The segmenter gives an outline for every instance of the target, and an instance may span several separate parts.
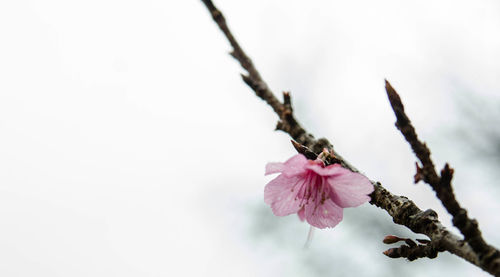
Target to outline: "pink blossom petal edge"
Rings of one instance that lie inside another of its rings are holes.
[[[356,207],[364,203],[369,201],[371,199],[368,195],[374,191],[374,187],[372,183],[366,177],[361,174],[352,172],[349,170],[342,168],[339,169],[344,172],[338,175],[329,177],[327,181],[330,185],[332,187],[331,198],[336,204],[343,208],[350,207]]]
[[[281,174],[267,184],[264,190],[264,200],[266,204],[270,205],[273,212],[276,216],[284,216],[299,212],[300,207],[300,200],[296,198],[296,193],[292,192],[292,187],[298,182],[302,180],[300,177],[288,177],[283,174]]]
[[[274,174],[275,173],[279,173],[283,171],[285,166],[284,163],[275,162],[271,162],[266,165],[265,174],[266,175]]]
[[[305,172],[307,170],[305,166],[308,162],[307,158],[301,154],[297,154],[289,159],[284,163],[268,163],[266,166],[266,170],[265,175],[277,173],[282,173],[289,177],[295,176]]]
[[[315,161],[307,164],[306,163],[305,168],[306,168],[313,171],[322,176],[330,176],[335,175],[342,174],[345,173],[341,170],[343,169],[340,164],[337,164],[329,165],[325,167],[321,164]]]

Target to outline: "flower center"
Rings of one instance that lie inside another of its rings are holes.
[[[292,188],[292,192],[296,190],[296,194],[295,199],[300,201],[299,205],[302,209],[305,205],[314,204],[314,210],[325,202],[329,196],[330,192],[330,186],[326,183],[326,178],[322,176],[311,170],[308,170],[304,178],[298,181]]]

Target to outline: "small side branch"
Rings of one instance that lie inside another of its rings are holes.
[[[405,244],[395,248],[391,248],[383,252],[383,254],[391,258],[398,258],[402,257],[407,258],[410,262],[419,258],[424,258],[424,257],[432,259],[437,257],[438,253],[443,250],[438,248],[432,241],[417,239],[417,242],[414,241],[408,238],[402,238],[391,235],[384,237],[383,242],[387,244],[391,244],[403,241],[405,242]]]
[[[414,232],[427,235],[431,240],[430,244],[439,252],[443,251],[447,251],[460,257],[481,268],[477,255],[472,249],[469,244],[465,243],[457,236],[449,232],[441,223],[438,219],[437,213],[430,209],[423,211],[412,201],[406,197],[394,195],[377,182],[374,184],[375,188],[374,192],[370,195],[372,199],[370,203],[382,209],[386,210],[396,224],[404,225]]]
[[[397,248],[391,248],[383,252],[387,256],[391,258],[402,258],[400,257],[407,258],[410,262],[419,258],[424,258],[424,257],[432,259],[437,257],[438,250],[433,247],[429,244],[430,245],[417,245],[411,246],[407,245],[403,245]]]
[[[431,153],[427,145],[419,140],[416,131],[407,115],[405,113],[403,104],[399,95],[386,79],[386,90],[392,108],[396,116],[396,126],[400,131],[410,145],[413,151],[422,164],[422,168],[417,164],[417,172],[415,176],[415,182],[422,180],[430,185],[435,192],[437,197],[446,209],[453,217],[453,224],[460,230],[466,241],[477,255],[482,268],[496,276],[500,276],[500,252],[495,248],[487,244],[482,237],[477,221],[468,217],[467,212],[458,202],[455,197],[451,183],[454,171],[447,163],[442,170],[440,175],[437,174],[434,164],[431,158]]]

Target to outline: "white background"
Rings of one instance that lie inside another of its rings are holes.
[[[380,253],[388,247],[380,241],[389,234],[416,236],[393,224],[385,212],[369,205],[346,211],[346,219],[337,228],[318,231],[309,250],[301,249],[309,228],[294,216],[275,218],[263,201],[263,187],[273,177],[263,177],[264,167],[268,161],[283,161],[295,153],[285,133],[273,132],[277,117],[238,77],[242,70],[228,54],[230,47],[199,0],[167,0],[119,1],[115,0],[59,1],[0,0],[0,276],[443,276],[488,276],[484,272],[445,252],[434,260],[425,259],[412,262],[388,259]],[[231,28],[274,91],[291,90],[297,118],[315,135],[328,137],[339,151],[371,179],[378,180],[395,193],[411,197],[422,209],[437,209],[444,224],[450,226],[450,220],[426,184],[412,185],[415,158],[394,125],[394,118],[384,92],[384,78],[388,79],[400,94],[421,138],[429,144],[438,168],[448,161],[456,170],[454,185],[458,199],[480,223],[486,240],[500,247],[500,219],[495,212],[500,208],[496,168],[467,138],[479,124],[464,110],[483,115],[498,110],[500,84],[500,4],[496,1],[333,1],[221,0],[214,2],[224,12]],[[495,130],[499,127],[486,115],[485,129]],[[369,225],[375,216],[379,225]]]

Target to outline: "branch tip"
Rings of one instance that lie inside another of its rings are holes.
[[[424,179],[424,175],[423,168],[420,167],[418,163],[419,162],[415,162],[416,168],[416,172],[414,176],[414,183],[416,184],[420,181]]]
[[[487,244],[482,237],[481,232],[476,221],[468,217],[465,209],[461,207],[455,197],[451,183],[454,171],[450,166],[446,163],[439,176],[436,171],[434,164],[431,158],[431,153],[427,145],[419,140],[416,132],[410,120],[404,111],[404,107],[400,97],[390,84],[386,79],[386,90],[392,108],[396,117],[396,126],[410,145],[417,158],[421,161],[422,167],[416,164],[417,171],[414,177],[415,182],[422,180],[429,184],[434,191],[437,197],[452,217],[452,222],[460,231],[464,237],[464,241],[471,247],[471,250],[477,258],[477,265],[483,269],[496,276],[500,276],[500,269],[493,269],[493,265],[500,262],[500,254],[497,249]],[[485,259],[487,253],[495,253],[495,259]]]

